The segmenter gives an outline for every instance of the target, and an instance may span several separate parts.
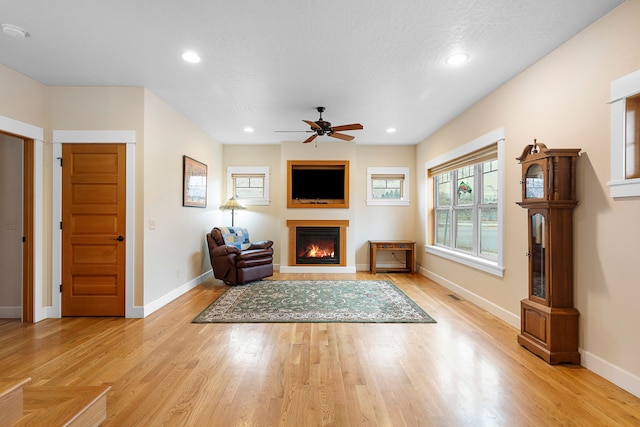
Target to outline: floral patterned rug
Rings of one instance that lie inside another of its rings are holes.
[[[389,280],[375,280],[359,281],[355,280],[333,281],[288,281],[264,280],[230,288],[195,318],[192,323],[325,322],[382,323],[435,323],[437,322]]]

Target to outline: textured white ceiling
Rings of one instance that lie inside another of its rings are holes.
[[[134,0],[0,0],[0,22],[21,26],[31,35],[23,40],[0,34],[0,63],[49,86],[145,86],[222,143],[272,143],[306,139],[306,133],[275,133],[276,130],[308,130],[302,119],[317,121],[316,106],[326,106],[323,118],[337,125],[359,122],[365,130],[344,132],[353,135],[357,144],[417,144],[455,116],[617,6],[623,0],[347,0],[310,1],[306,0]],[[464,66],[447,66],[444,59],[454,51],[465,51],[471,58]],[[180,59],[184,50],[196,50],[202,58],[201,64],[189,64]],[[246,125],[256,129],[251,135],[242,131]],[[396,134],[386,134],[387,127],[398,128]]]

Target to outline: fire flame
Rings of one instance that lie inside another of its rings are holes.
[[[334,253],[333,251],[329,251],[325,249],[320,248],[318,245],[312,244],[309,248],[306,254],[306,257],[311,258],[315,258],[334,257]]]

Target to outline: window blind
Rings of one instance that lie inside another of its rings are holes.
[[[479,150],[472,152],[443,164],[429,169],[429,176],[435,176],[467,166],[495,159],[497,158],[497,142]]]

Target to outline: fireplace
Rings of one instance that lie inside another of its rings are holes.
[[[289,266],[346,266],[346,228],[349,222],[348,220],[288,220],[287,225],[289,229]]]
[[[296,264],[339,264],[340,256],[340,231],[339,227],[296,227]]]

